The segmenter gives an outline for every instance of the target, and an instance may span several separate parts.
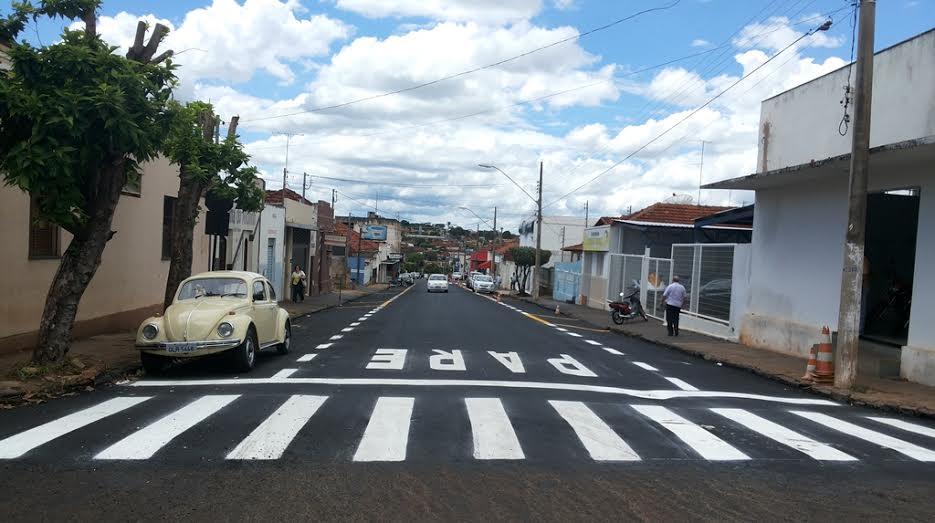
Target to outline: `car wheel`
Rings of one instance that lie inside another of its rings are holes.
[[[248,372],[254,368],[255,364],[257,349],[258,345],[254,328],[251,326],[242,344],[236,348],[230,351],[233,365],[237,372]]]
[[[144,370],[147,375],[157,375],[164,372],[170,362],[169,358],[145,352],[141,352],[140,355],[141,363]]]
[[[291,337],[291,323],[287,320],[285,324],[284,331],[284,338],[283,342],[277,345],[277,349],[278,353],[284,355],[290,353]]]

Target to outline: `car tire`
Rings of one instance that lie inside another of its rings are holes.
[[[251,326],[243,342],[237,347],[229,352],[234,369],[238,372],[249,372],[255,367],[256,357],[258,350],[258,344],[255,329]]]
[[[284,355],[290,353],[291,337],[291,324],[288,320],[285,322],[284,333],[284,341],[277,345],[277,350],[279,354]]]
[[[162,356],[144,352],[140,352],[141,365],[147,375],[158,375],[163,373],[170,363],[170,359]]]

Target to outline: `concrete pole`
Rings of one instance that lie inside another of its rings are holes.
[[[537,208],[537,222],[536,241],[535,262],[533,284],[533,299],[538,301],[539,295],[540,267],[541,259],[540,255],[541,243],[542,217],[543,167],[543,162],[540,162],[540,171],[538,187]]]
[[[490,250],[491,271],[494,278],[495,285],[496,283],[496,277],[497,277],[495,256],[496,250],[499,246],[499,236],[497,236]],[[493,231],[496,236],[497,232],[497,208],[495,205],[494,210],[493,227]]]
[[[852,148],[850,166],[848,228],[846,232],[839,313],[837,345],[835,367],[835,387],[850,388],[855,384],[857,374],[862,288],[865,252],[865,230],[869,160],[875,19],[875,0],[862,0],[860,4],[858,46],[856,69],[854,122],[852,137]]]

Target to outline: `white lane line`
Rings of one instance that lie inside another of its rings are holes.
[[[148,459],[173,439],[237,399],[240,395],[208,395],[196,400],[168,415],[133,433],[111,446],[96,455],[94,459],[125,460],[137,460]]]
[[[327,349],[333,345],[333,343],[323,343],[325,344],[320,344],[316,346],[316,349],[319,350]]]
[[[19,433],[6,438],[0,441],[0,459],[10,459],[17,458],[37,447],[90,424],[139,404],[151,398],[149,395],[139,397],[120,397],[111,399]]]
[[[623,353],[618,350],[611,348],[607,347],[603,347],[601,348],[609,353],[616,355],[624,355],[624,353]]]
[[[327,396],[293,395],[259,425],[227,455],[225,459],[250,460],[270,460],[279,459],[298,433],[326,400]]]
[[[360,325],[362,323],[358,322],[354,322],[349,325],[351,327],[356,327]]]
[[[935,429],[930,428],[923,426],[906,422],[901,420],[881,417],[867,416],[867,418],[899,429],[930,437],[935,438]]]
[[[636,410],[643,415],[661,425],[675,435],[705,459],[711,461],[749,460],[749,457],[705,429],[676,414],[665,407],[649,405],[630,405]]]
[[[270,378],[234,378],[191,380],[143,380],[121,385],[135,388],[156,387],[237,386],[271,385],[278,384],[305,385],[367,386],[440,387],[475,387],[589,392],[628,396],[653,400],[666,400],[676,398],[720,398],[743,399],[800,405],[840,406],[839,404],[829,400],[795,397],[772,396],[737,392],[716,391],[644,390],[585,384],[502,380],[373,378],[319,378],[309,377],[280,379]]]
[[[341,332],[351,332],[355,329],[352,327],[349,327],[341,329]]]
[[[288,378],[292,375],[298,371],[298,369],[292,368],[286,368],[279,371],[273,375],[273,378],[283,379],[284,378]]]
[[[380,397],[377,401],[362,439],[352,460],[367,462],[375,461],[405,461],[406,455],[410,425],[414,402],[414,397]]]
[[[857,459],[830,446],[807,437],[743,409],[731,408],[711,408],[710,410],[742,425],[753,431],[773,440],[803,453],[816,460],[833,461],[856,461]]]
[[[593,459],[599,461],[637,461],[641,459],[622,438],[582,402],[549,400],[552,406],[568,423],[572,428]]]
[[[329,338],[329,339],[333,341],[339,340],[343,338],[343,335],[335,335]]]
[[[314,354],[306,354],[299,357],[296,361],[299,362],[306,362],[310,361],[316,357],[318,355],[313,353]]]
[[[496,398],[464,398],[472,429],[473,447],[473,456],[477,459],[524,459],[525,456],[512,426],[500,400]]]
[[[578,338],[582,337],[582,335],[577,333],[572,332],[568,332],[565,334],[567,334],[574,337],[578,337]]]
[[[678,378],[670,377],[665,377],[665,379],[673,384],[677,387],[682,390],[691,391],[698,391],[699,389]]]
[[[632,363],[637,366],[646,370],[651,371],[658,371],[658,369],[654,367],[653,366],[643,362],[633,361]]]
[[[584,342],[595,346],[601,346],[602,344],[602,343],[595,341],[587,339],[584,340]]]
[[[935,452],[899,439],[820,413],[793,410],[792,413],[848,435],[894,450],[909,457],[920,461],[929,462],[935,461]]]
[[[556,327],[555,326],[556,330],[563,332],[568,332],[568,330],[564,328],[558,327]]]

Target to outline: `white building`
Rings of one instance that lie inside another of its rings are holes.
[[[848,79],[849,65],[762,102],[757,173],[707,185],[706,189],[756,190],[756,197],[749,293],[740,329],[740,341],[749,345],[805,355],[824,324],[837,331],[848,207],[848,180],[851,134],[842,137],[837,130],[843,114],[839,101]],[[896,346],[901,375],[909,380],[935,386],[935,280],[930,273],[935,266],[935,136],[935,29],[877,53],[874,59],[871,144],[866,254],[869,269],[863,311],[866,320],[863,338]]]
[[[582,242],[583,234],[586,225],[584,217],[566,216],[543,216],[542,221],[541,249],[553,252],[549,263],[542,265],[549,268],[556,262],[562,261],[562,256],[570,257],[567,253],[563,253],[561,249],[564,247],[578,244]],[[519,228],[520,247],[536,247],[537,221],[533,218],[522,223]]]
[[[269,279],[273,284],[274,289],[284,297],[289,295],[285,293],[284,271],[285,221],[285,209],[281,206],[266,204],[261,214],[256,243],[261,251],[259,260],[258,271]]]

